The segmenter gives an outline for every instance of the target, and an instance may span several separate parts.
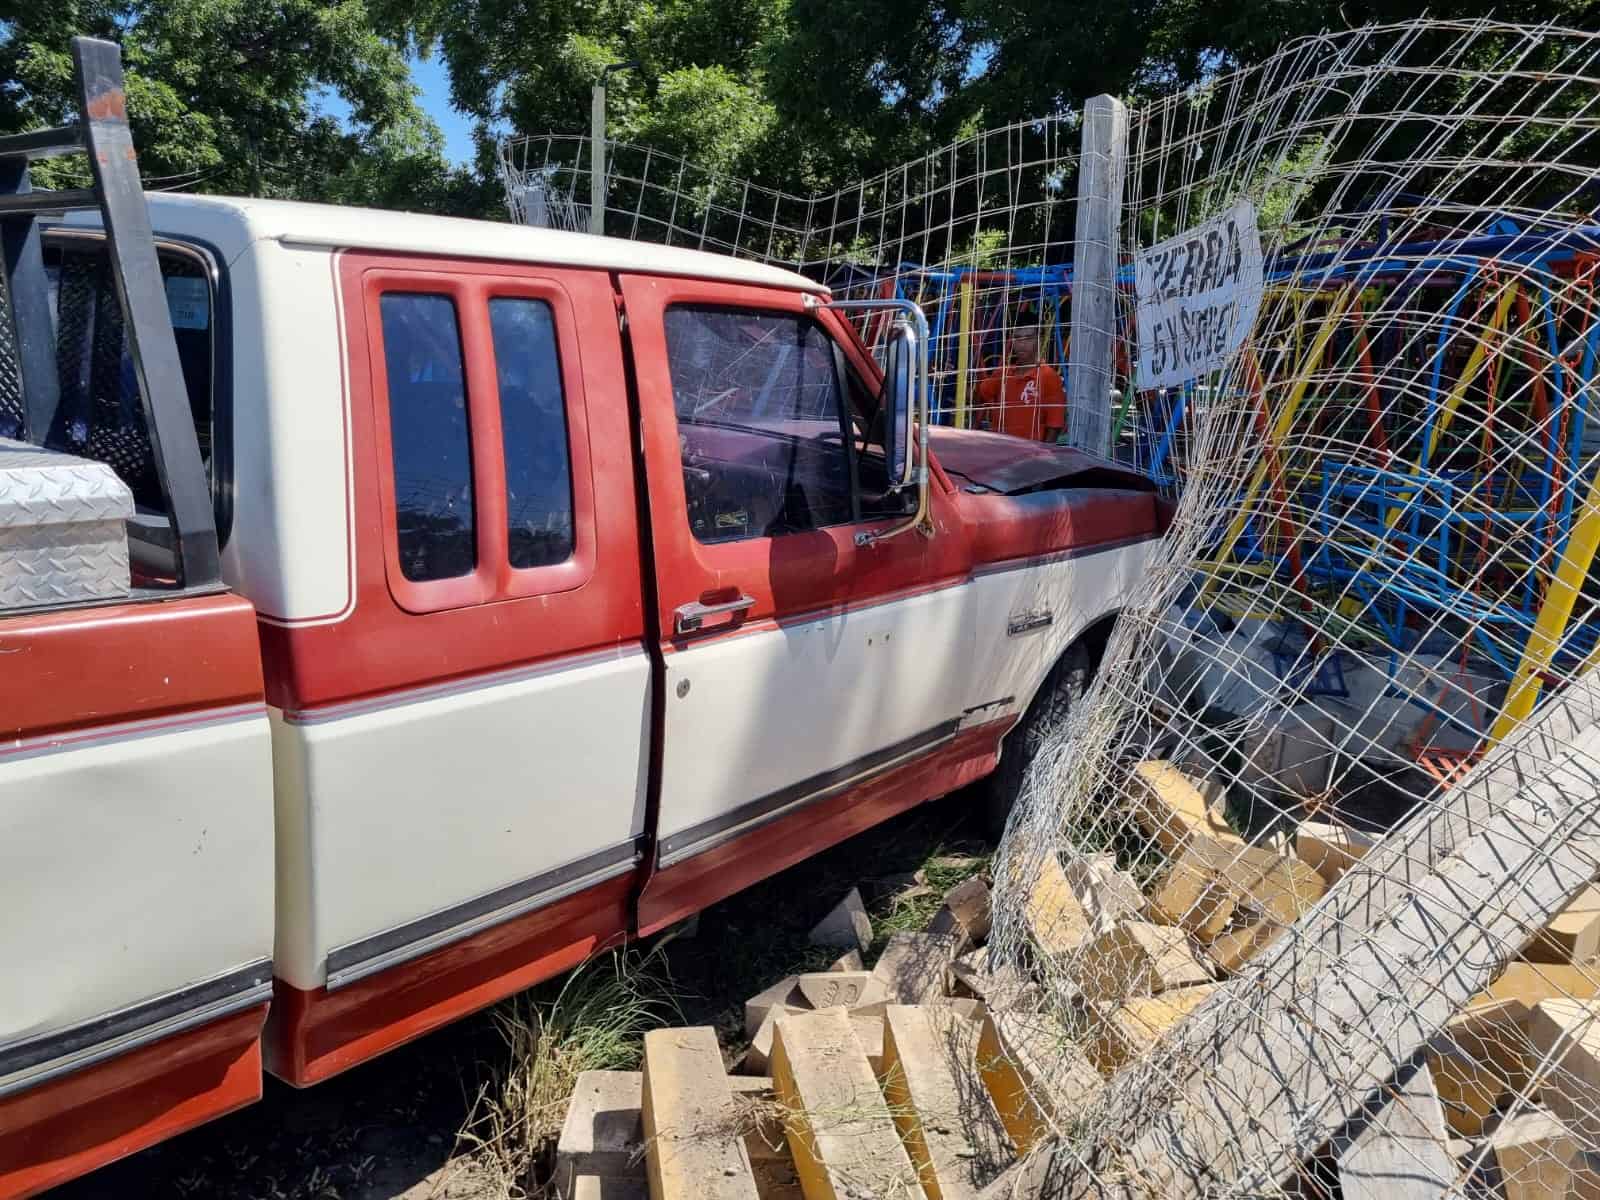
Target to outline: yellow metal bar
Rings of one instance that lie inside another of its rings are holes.
[[[1460,376],[1448,395],[1431,432],[1426,452],[1429,462],[1436,450],[1439,439],[1450,423],[1469,387],[1486,364],[1495,336],[1503,332],[1509,311],[1517,292],[1516,283],[1508,283],[1502,287],[1492,319],[1479,338]],[[1418,470],[1419,475],[1422,463],[1419,459]]]
[[[1600,546],[1600,470],[1591,482],[1580,513],[1574,525],[1507,695],[1505,704],[1491,731],[1487,745],[1494,746],[1532,712],[1583,586]]]
[[[967,405],[970,331],[973,297],[973,283],[970,277],[963,277],[960,283],[959,324],[956,371],[955,410],[955,425],[960,428],[969,428],[969,417]]]
[[[1221,569],[1233,550],[1247,523],[1255,497],[1266,480],[1270,463],[1276,459],[1276,448],[1286,437],[1316,369],[1352,296],[1351,290],[1347,288],[1336,295],[1325,315],[1269,434],[1267,452],[1262,454],[1212,565]],[[1216,572],[1209,572],[1200,599],[1205,602],[1217,578]],[[1263,393],[1261,403],[1267,402]]]

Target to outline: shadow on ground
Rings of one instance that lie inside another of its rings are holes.
[[[481,1013],[304,1092],[267,1079],[263,1101],[48,1193],[52,1200],[168,1200],[185,1197],[224,1200],[475,1200],[495,1195],[458,1153],[457,1136],[489,1071],[506,1053],[490,1013]],[[928,861],[949,854],[986,854],[981,803],[970,789],[902,815],[724,901],[702,913],[696,933],[672,937],[663,954],[674,998],[685,1023],[714,1026],[731,1062],[743,1049],[743,1000],[788,973],[824,967],[840,953],[807,945],[807,932],[852,886],[860,886],[874,919],[875,953],[892,930],[920,928],[937,907],[939,893],[972,868]],[[932,888],[920,889],[910,877],[919,869]]]

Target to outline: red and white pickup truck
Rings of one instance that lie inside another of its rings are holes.
[[[911,447],[918,369],[882,371],[822,288],[800,275],[731,258],[500,224],[255,200],[150,195],[143,232],[135,193],[109,246],[100,209],[6,231],[33,254],[11,273],[1,380],[0,441],[0,1083],[0,1198],[29,1195],[259,1097],[263,1070],[306,1086],[564,970],[623,938],[649,934],[891,815],[989,775],[1000,812],[1017,786],[1029,731],[1077,694],[1168,519],[1165,505],[1140,478],[1071,450],[921,423],[926,449]],[[175,349],[183,396],[161,395],[154,359]],[[39,354],[40,304],[48,304],[51,351]],[[127,263],[158,261],[159,289]]]

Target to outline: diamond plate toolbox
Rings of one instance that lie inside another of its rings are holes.
[[[0,611],[124,597],[131,591],[125,521],[134,515],[133,495],[119,477],[105,464],[0,437]]]

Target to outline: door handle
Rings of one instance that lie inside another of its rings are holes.
[[[679,635],[702,630],[705,618],[742,612],[754,607],[755,601],[753,597],[742,594],[733,599],[708,605],[697,601],[678,606],[675,610],[675,630]]]

